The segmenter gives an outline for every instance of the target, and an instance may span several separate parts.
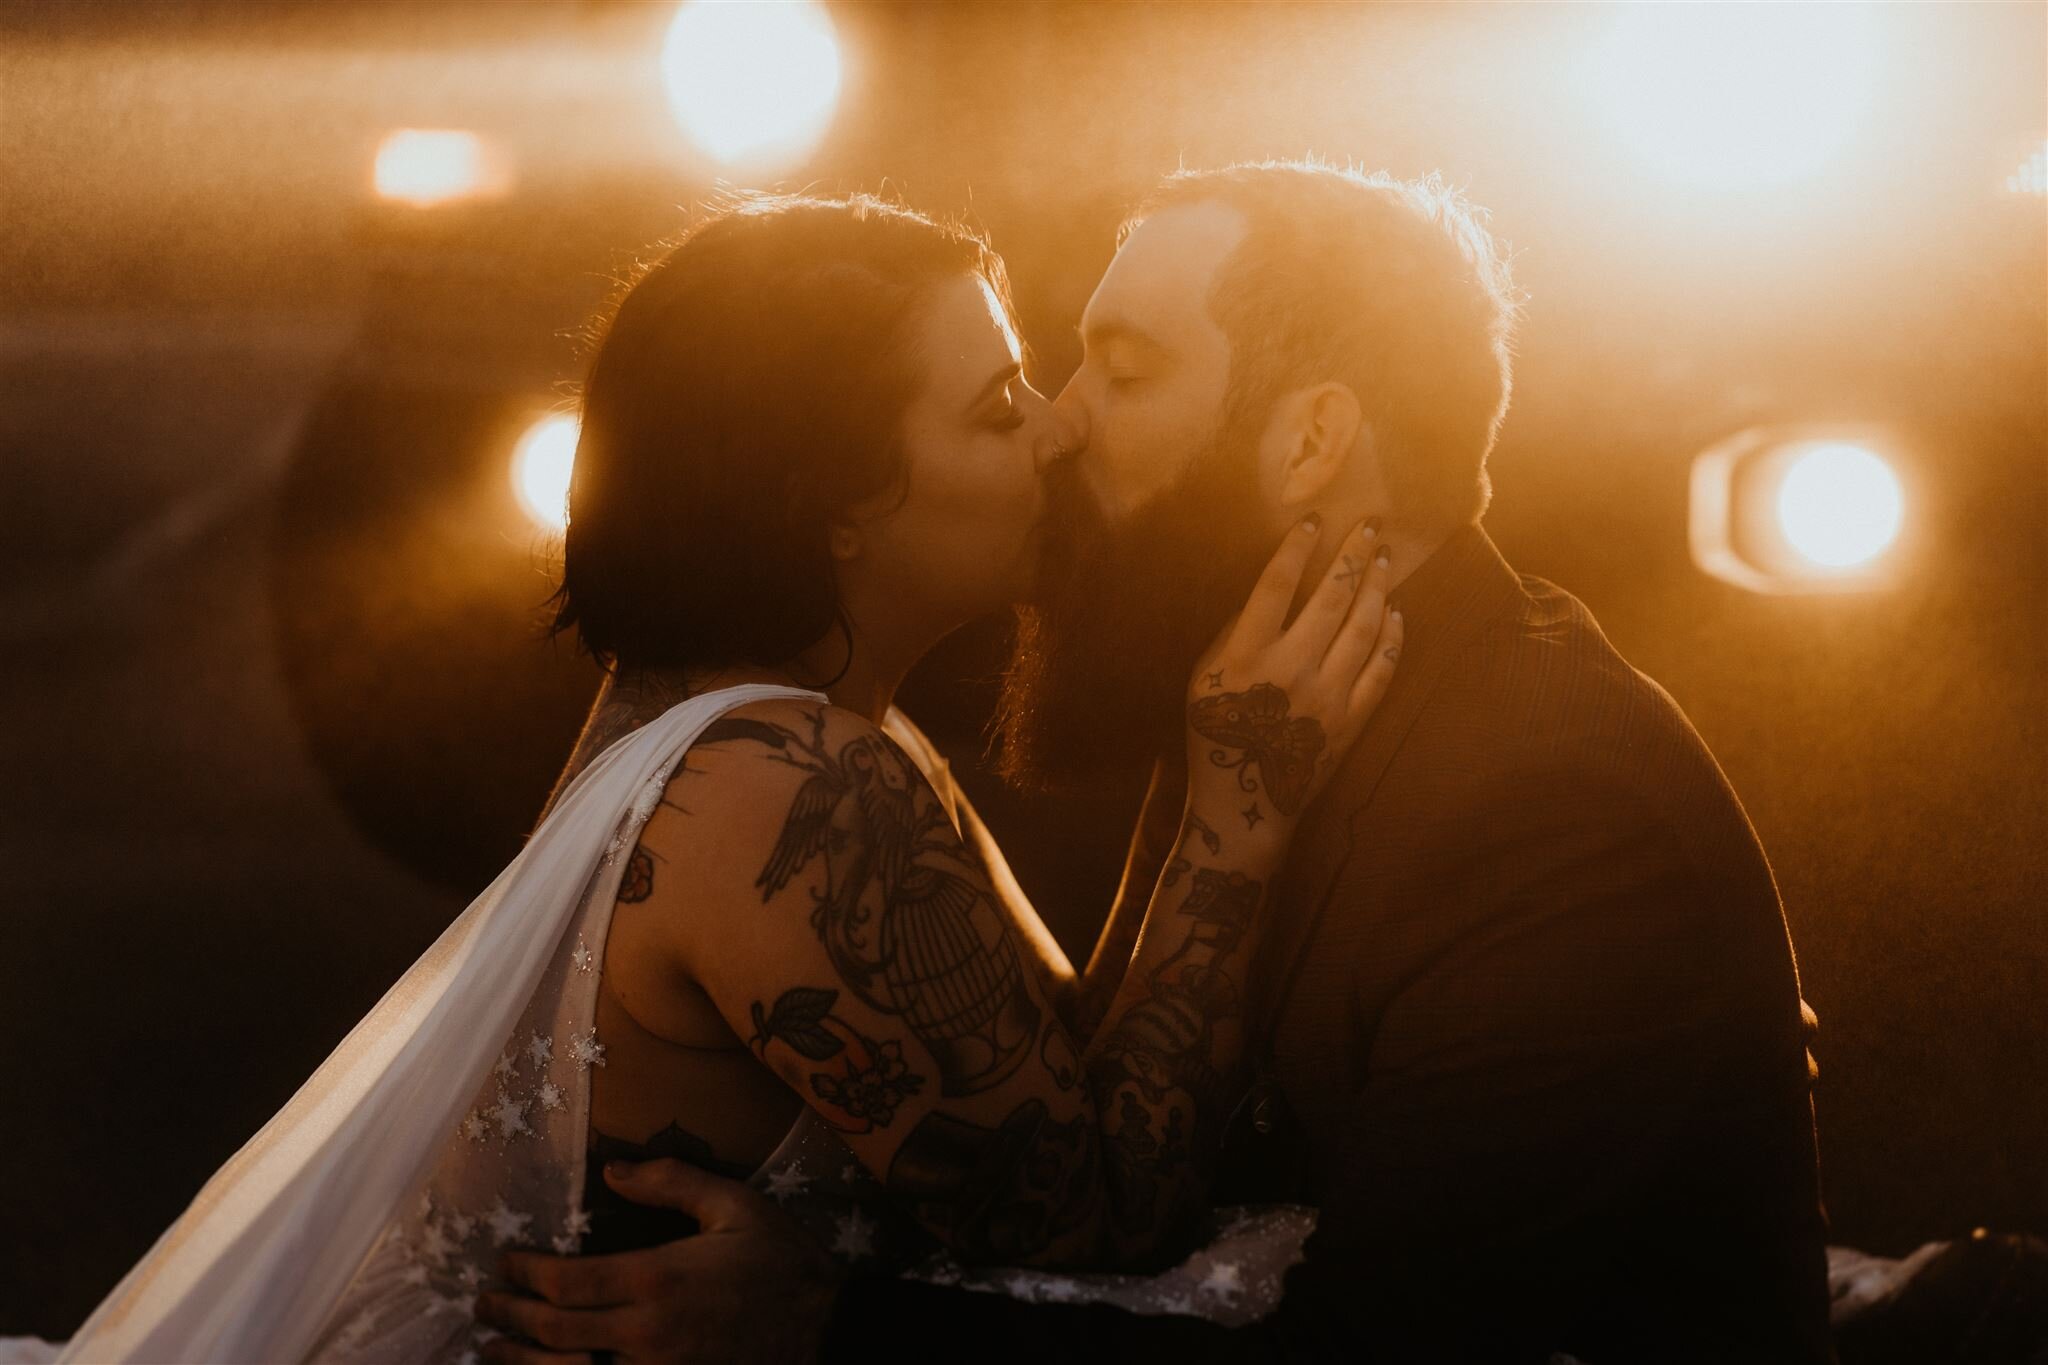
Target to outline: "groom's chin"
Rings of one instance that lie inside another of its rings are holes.
[[[1140,676],[1133,650],[1109,657],[1093,642],[1059,638],[1045,614],[1028,607],[1018,613],[1016,643],[1002,683],[995,720],[998,742],[997,775],[1020,790],[1051,794],[1079,794],[1150,763],[1178,737],[1178,675],[1163,689],[1158,677]]]

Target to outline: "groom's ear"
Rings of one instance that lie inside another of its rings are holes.
[[[1364,430],[1363,411],[1354,390],[1342,383],[1329,382],[1291,392],[1277,402],[1268,426],[1261,461],[1268,491],[1279,510],[1289,518],[1323,500],[1350,464]]]

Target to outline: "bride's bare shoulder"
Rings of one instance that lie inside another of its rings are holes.
[[[804,698],[775,698],[745,704],[722,715],[699,736],[671,776],[663,799],[643,831],[641,842],[657,858],[684,860],[694,869],[689,881],[706,890],[729,884],[732,874],[744,871],[746,882],[780,887],[787,878],[776,862],[815,852],[808,845],[826,836],[840,802],[877,782],[904,792],[924,782],[913,762],[878,726],[854,712]],[[793,840],[804,849],[784,849]]]

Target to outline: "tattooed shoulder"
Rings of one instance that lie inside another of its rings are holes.
[[[843,989],[848,997],[897,1020],[933,1059],[940,1095],[974,1095],[1000,1084],[1035,1054],[1043,1012],[1029,988],[1029,969],[976,855],[964,844],[928,780],[900,748],[866,719],[825,706],[784,704],[775,715],[748,717],[756,726],[719,742],[741,746],[784,772],[778,817],[743,836],[755,844],[732,851],[752,861],[754,893],[767,913],[799,916],[824,950],[835,980],[815,989]]]

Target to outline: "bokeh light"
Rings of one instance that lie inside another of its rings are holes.
[[[1883,459],[1863,447],[1841,442],[1817,445],[1790,459],[1775,499],[1776,523],[1790,545],[1808,560],[1829,568],[1847,568],[1869,562],[1890,546],[1898,535],[1903,514],[1903,494],[1897,477]]]
[[[686,132],[721,162],[799,155],[820,135],[836,104],[841,78],[839,49],[833,27],[822,6],[810,0],[780,0],[774,3],[737,3],[732,0],[690,0],[679,9],[668,30],[661,58],[664,82],[673,112]]]
[[[2043,195],[2048,193],[2048,143],[2044,143],[2029,156],[2006,181],[2006,191],[2016,194]]]
[[[424,208],[497,189],[502,179],[493,168],[482,140],[472,132],[457,130],[400,129],[383,138],[375,154],[373,175],[376,192],[383,198]]]
[[[550,533],[560,533],[566,526],[568,497],[580,427],[574,414],[558,413],[542,418],[529,427],[514,448],[511,466],[511,482],[520,504],[537,526]]]
[[[1638,4],[1616,7],[1610,28],[1591,50],[1582,77],[1586,94],[1599,105],[1617,134],[1639,158],[1677,184],[1724,189],[1778,185],[1813,172],[1844,147],[1874,101],[1881,56],[1872,17],[1861,5],[1774,5]]]

